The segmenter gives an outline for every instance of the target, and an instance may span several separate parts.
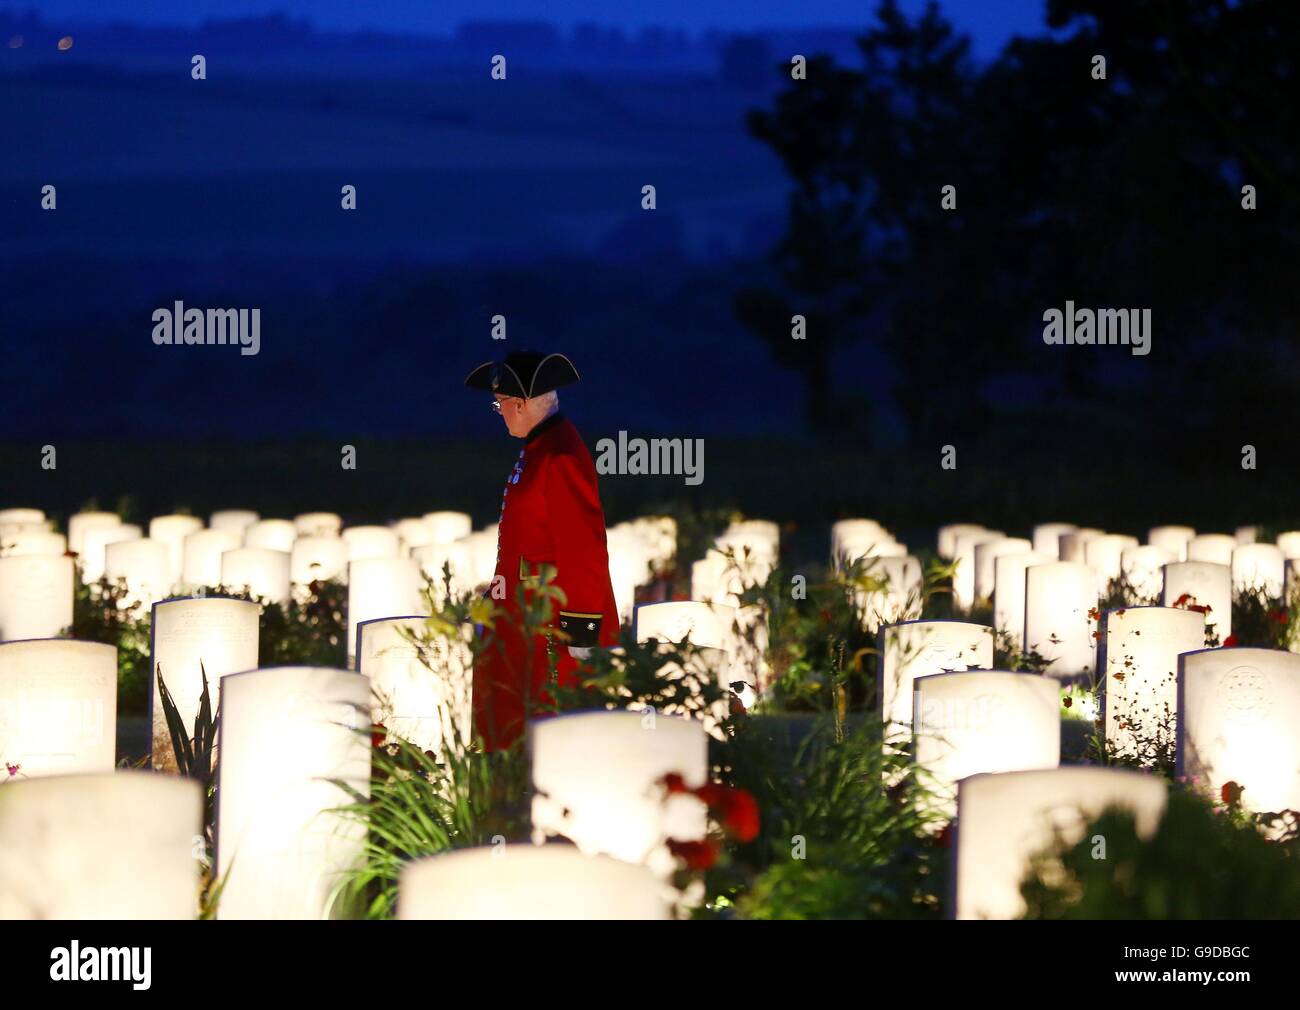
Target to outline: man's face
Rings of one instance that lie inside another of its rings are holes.
[[[505,396],[497,394],[495,398],[497,402],[497,408],[510,434],[515,437],[524,437],[528,432],[531,426],[525,419],[525,410],[527,401],[521,398]]]

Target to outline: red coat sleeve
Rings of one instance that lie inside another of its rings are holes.
[[[566,601],[560,611],[558,626],[570,636],[569,646],[584,648],[599,644],[603,622],[612,596],[605,525],[594,466],[590,460],[564,451],[548,461],[546,480],[546,505],[551,523],[557,571],[556,584],[564,591]]]

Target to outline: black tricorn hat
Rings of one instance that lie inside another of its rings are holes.
[[[565,355],[558,353],[542,354],[535,351],[524,350],[509,353],[501,362],[486,362],[473,370],[465,379],[465,386],[512,397],[529,398],[541,395],[568,384],[579,381],[580,377],[575,367]]]

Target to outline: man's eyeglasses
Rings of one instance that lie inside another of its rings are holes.
[[[494,399],[491,403],[491,408],[495,413],[500,414],[503,412],[503,404],[505,401]]]

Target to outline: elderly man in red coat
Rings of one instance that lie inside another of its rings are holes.
[[[556,388],[579,380],[576,369],[565,355],[520,351],[472,370],[464,385],[493,393],[493,409],[500,414],[510,434],[525,441],[504,486],[499,523],[497,560],[491,596],[503,611],[476,663],[473,681],[473,706],[476,731],[489,749],[504,749],[518,738],[538,704],[547,702],[552,664],[559,684],[574,684],[578,663],[592,647],[613,645],[618,640],[619,622],[610,576],[604,517],[592,457],[576,428],[560,411]],[[535,635],[531,651],[524,641],[517,590],[536,584],[542,563],[556,567],[555,583],[565,596],[546,633]],[[550,632],[557,627],[567,637],[559,642]]]

